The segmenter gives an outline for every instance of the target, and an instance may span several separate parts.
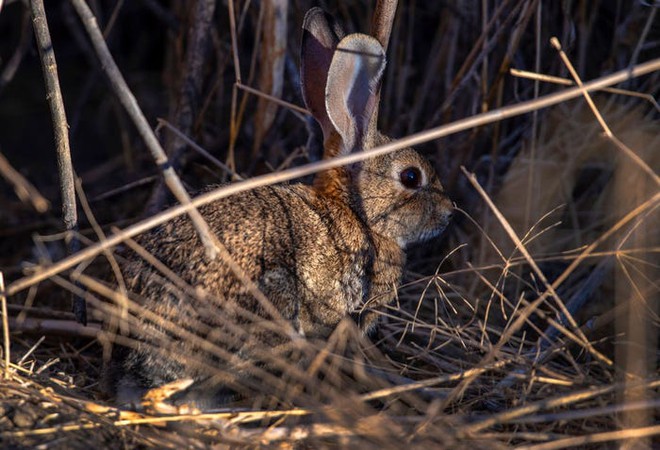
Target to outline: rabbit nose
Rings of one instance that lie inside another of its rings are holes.
[[[452,220],[451,219],[454,214],[454,212],[455,208],[453,203],[449,197],[445,195],[443,195],[441,202],[440,200],[440,205],[439,205],[441,209],[444,209],[443,214],[444,217],[446,221]]]

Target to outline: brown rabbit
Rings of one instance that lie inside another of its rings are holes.
[[[294,184],[260,188],[217,201],[199,209],[213,231],[243,271],[300,336],[325,338],[347,315],[353,317],[365,332],[374,326],[377,316],[375,308],[392,302],[396,285],[401,281],[406,245],[437,236],[446,226],[453,208],[429,162],[410,148],[318,174],[313,185]],[[209,262],[190,220],[183,215],[141,237],[140,244],[197,291],[178,287],[137,257],[126,270],[129,287],[143,299],[143,308],[162,317],[159,321],[144,315],[137,330],[132,330],[139,342],[121,361],[123,398],[128,398],[136,387],[141,391],[180,378],[203,379],[235,354],[238,362],[247,353],[240,345],[228,344],[230,336],[242,340],[240,327],[226,325],[229,316],[239,323],[272,316],[220,258]],[[301,58],[301,77],[305,103],[321,126],[324,134],[324,159],[364,151],[390,141],[375,129],[376,94],[385,66],[385,52],[377,40],[365,34],[345,35],[326,13],[315,7],[305,16]],[[200,338],[190,341],[191,332]]]

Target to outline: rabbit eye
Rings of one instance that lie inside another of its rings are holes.
[[[409,189],[415,189],[419,188],[422,182],[422,175],[420,169],[416,167],[408,167],[400,172],[399,176],[401,184],[405,187]]]

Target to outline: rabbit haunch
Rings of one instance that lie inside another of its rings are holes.
[[[257,287],[282,318],[290,322],[297,332],[308,337],[326,337],[347,316],[353,317],[365,332],[374,326],[379,308],[391,302],[402,277],[406,245],[437,236],[445,227],[453,209],[430,163],[411,148],[370,158],[361,162],[319,173],[312,187],[300,184],[265,187],[226,198],[199,208],[203,217],[245,276],[255,284],[250,289],[221,258],[209,262],[195,230],[187,217],[179,217],[142,236],[139,243],[186,283],[197,289],[197,294],[169,280],[136,256],[126,269],[128,285],[146,310],[156,314],[160,320],[138,319],[141,325],[132,330],[139,341],[120,361],[124,373],[123,384],[145,388],[186,376],[198,380],[213,373],[208,368],[224,364],[204,354],[209,345],[248,357],[248,346],[278,345],[281,341],[250,330],[253,343],[228,343],[225,332],[233,324],[265,323],[274,317],[251,289]],[[365,150],[389,142],[376,128],[377,94],[385,63],[383,47],[373,38],[359,34],[345,35],[327,14],[315,7],[305,17],[301,57],[301,81],[306,105],[324,130],[324,159]],[[181,330],[200,338],[191,342]],[[191,364],[194,358],[207,364]]]

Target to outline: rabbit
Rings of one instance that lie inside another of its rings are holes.
[[[378,308],[393,302],[396,285],[401,282],[407,245],[439,236],[448,223],[453,207],[430,163],[412,148],[404,149],[319,173],[311,185],[295,184],[262,187],[219,200],[198,209],[216,236],[254,287],[246,286],[223,259],[207,260],[193,225],[185,215],[141,235],[138,242],[184,282],[178,284],[136,256],[125,271],[128,288],[137,295],[145,314],[139,314],[140,325],[132,332],[138,342],[120,358],[120,390],[130,393],[125,398],[177,379],[188,378],[202,382],[213,370],[223,371],[224,361],[244,362],[247,351],[239,344],[228,344],[232,336],[237,341],[246,340],[239,327],[227,325],[227,317],[234,317],[236,324],[255,320],[274,321],[273,311],[259,299],[254,289],[264,294],[281,320],[291,325],[295,335],[310,339],[327,337],[344,318],[352,317],[365,334],[377,324]],[[374,37],[358,33],[345,35],[329,14],[315,7],[305,15],[301,53],[301,80],[304,103],[323,129],[324,159],[364,151],[391,141],[376,129],[377,92],[385,66],[385,50]],[[265,337],[252,350],[266,352],[275,341]]]

